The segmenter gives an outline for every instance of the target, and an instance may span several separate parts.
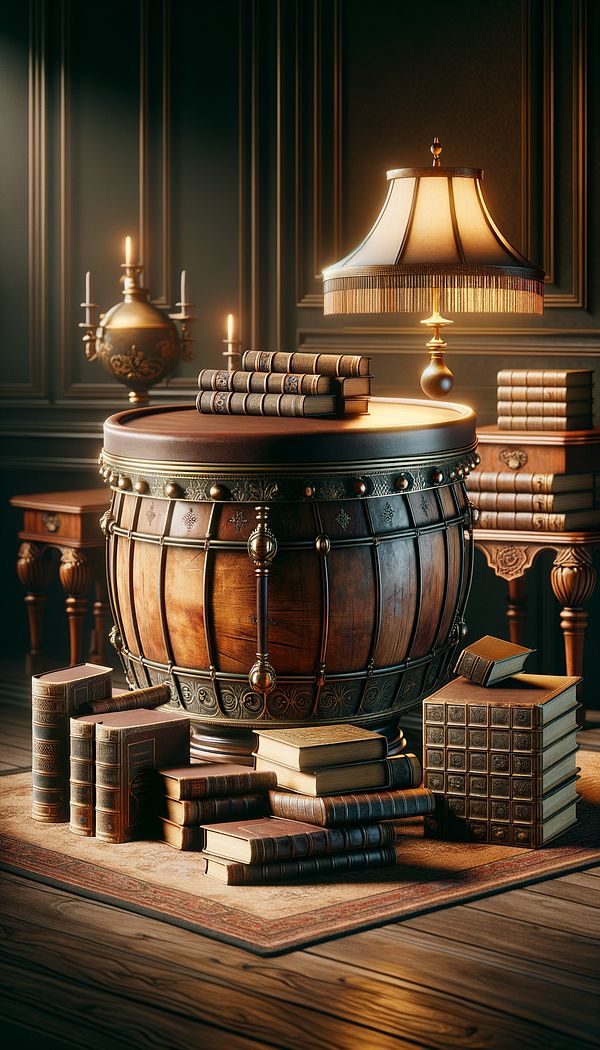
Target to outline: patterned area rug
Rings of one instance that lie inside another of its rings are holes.
[[[272,955],[457,903],[464,902],[600,863],[600,753],[582,751],[577,758],[581,766],[579,824],[547,847],[538,851],[474,844],[452,844],[423,839],[421,821],[408,822],[404,843],[405,862],[401,867],[347,876],[343,881],[333,876],[273,886],[227,887],[202,875],[202,861],[195,853],[181,853],[160,842],[142,842],[113,845],[72,835],[66,825],[44,825],[30,819],[30,773],[0,777],[0,867],[78,894],[180,926],[234,944],[261,955]]]

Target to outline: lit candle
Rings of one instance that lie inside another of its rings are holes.
[[[125,266],[132,266],[132,240],[130,236],[127,236],[125,240]]]
[[[233,341],[234,329],[234,315],[230,313],[227,316],[227,341],[230,345]]]
[[[181,275],[181,284],[180,297],[182,306],[187,305],[187,271],[182,270]]]

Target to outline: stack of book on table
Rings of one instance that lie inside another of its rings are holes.
[[[330,873],[340,874],[398,864],[403,820],[433,812],[433,795],[421,786],[421,766],[414,754],[387,755],[387,740],[382,736],[353,726],[341,725],[285,730],[257,731],[256,770],[270,771],[277,777],[277,787],[269,791],[270,816],[261,819],[205,826],[206,875],[230,884],[262,883]]]
[[[200,413],[306,417],[359,415],[368,413],[371,390],[370,358],[362,355],[263,352],[247,351],[242,355],[241,368],[237,370],[215,369],[203,369],[198,376],[199,393],[195,402]]]
[[[473,471],[466,480],[470,501],[479,511],[479,528],[551,532],[586,530],[600,526],[598,478],[594,472],[570,471],[535,470],[534,455],[519,448],[507,447],[496,452],[492,449],[481,469]],[[586,429],[592,427],[592,372],[587,370],[541,371],[502,370],[498,374],[498,428],[544,432]],[[549,464],[553,451],[540,446],[536,458]],[[506,465],[502,470],[488,469],[498,458]],[[485,461],[487,445],[483,447],[482,456]]]
[[[176,768],[159,768],[154,775],[153,811],[159,819],[159,836],[170,845],[180,850],[198,850],[204,847],[204,824],[228,821],[247,821],[268,813],[268,790],[276,784],[275,775],[269,771],[259,772],[247,766],[219,763],[200,763]]]
[[[497,424],[499,429],[510,430],[583,430],[593,428],[593,371],[578,369],[554,370],[518,370],[504,369],[497,373]]]
[[[423,711],[425,784],[435,797],[435,812],[425,819],[425,833],[434,837],[533,848],[543,846],[577,821],[577,718],[576,677],[521,673],[487,688],[461,675],[424,700]]]

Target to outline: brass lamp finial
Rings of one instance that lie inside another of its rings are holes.
[[[432,144],[429,151],[433,154],[433,167],[441,167],[440,155],[442,151],[442,146],[437,136],[435,136]]]

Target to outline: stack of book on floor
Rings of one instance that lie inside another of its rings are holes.
[[[404,820],[433,812],[433,795],[421,786],[421,765],[411,753],[387,757],[387,741],[382,735],[346,725],[284,730],[257,731],[256,769],[276,774],[277,787],[269,791],[270,816],[260,820],[205,826],[206,840],[204,851],[207,875],[229,884],[263,883],[331,873],[340,874],[398,864]]]
[[[152,811],[159,820],[158,834],[163,841],[180,850],[201,850],[204,845],[203,825],[220,822],[240,821],[244,823],[268,813],[268,790],[276,784],[275,775],[269,771],[260,772],[249,767],[231,763],[200,763],[176,768],[163,767],[155,771]]]
[[[435,812],[425,819],[425,832],[432,837],[532,848],[541,847],[573,825],[577,819],[577,709],[576,686],[580,679],[572,676],[555,676],[521,673],[487,688],[462,676],[449,683],[423,701],[425,786],[435,795]]]
[[[198,410],[202,413],[305,417],[360,415],[368,413],[371,390],[370,358],[362,355],[263,352],[247,351],[242,355],[241,368],[237,370],[203,369],[198,376],[199,393],[196,402]]]
[[[591,429],[593,425],[593,371],[580,369],[552,370],[517,370],[505,369],[497,373],[497,428],[506,430],[565,431]]]
[[[598,477],[592,472],[567,472],[535,471],[534,456],[519,449],[506,448],[499,451],[499,457],[506,465],[504,470],[483,469],[472,471],[466,482],[470,500],[479,511],[479,528],[549,532],[575,531],[600,527]],[[592,372],[587,370],[549,371],[503,370],[498,373],[498,428],[544,432],[586,429],[592,427]],[[548,463],[553,449],[539,448],[539,459]]]

